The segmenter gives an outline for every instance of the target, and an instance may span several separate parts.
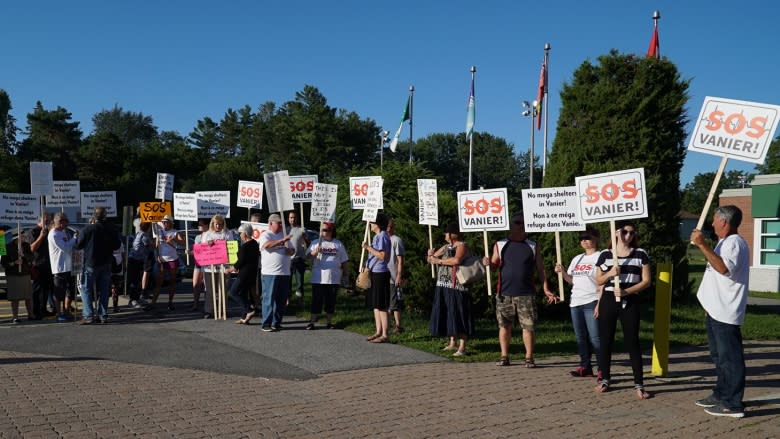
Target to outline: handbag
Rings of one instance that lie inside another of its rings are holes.
[[[370,270],[368,267],[364,267],[357,277],[355,285],[357,289],[365,291],[371,289],[371,283]]]
[[[467,285],[475,282],[484,279],[486,275],[486,269],[481,260],[478,256],[470,256],[462,261],[460,265],[457,266],[456,275],[458,282],[462,285]]]

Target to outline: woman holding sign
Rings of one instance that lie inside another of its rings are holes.
[[[217,276],[223,271],[224,265],[212,265],[203,267],[205,278],[204,318],[210,318],[214,316],[214,294],[224,294],[224,286],[221,278]],[[211,246],[214,245],[214,241],[221,240],[227,241],[231,238],[231,234],[225,230],[225,217],[219,214],[215,214],[210,221],[208,231],[202,233],[201,243],[207,244]]]
[[[644,389],[641,351],[639,341],[639,333],[640,315],[638,294],[649,286],[651,281],[650,260],[648,255],[643,249],[639,248],[637,230],[631,221],[618,221],[616,225],[616,248],[603,251],[599,257],[597,264],[599,268],[596,274],[597,283],[604,286],[603,292],[598,304],[598,313],[601,348],[598,358],[600,371],[603,377],[598,383],[595,389],[598,393],[606,392],[610,385],[610,369],[617,323],[620,319],[624,337],[624,344],[629,355],[632,368],[636,395],[640,399],[647,399],[652,396]],[[619,286],[615,286],[613,281],[615,277],[619,277]],[[614,265],[613,251],[617,257],[618,265]]]
[[[438,266],[436,287],[429,328],[430,333],[434,336],[439,337],[449,336],[449,344],[442,349],[448,351],[454,351],[453,356],[462,356],[466,355],[465,345],[468,337],[473,335],[472,300],[467,287],[459,283],[456,274],[456,267],[470,255],[470,251],[462,240],[458,223],[454,222],[447,225],[445,229],[445,238],[446,244],[437,250],[428,249],[428,262]]]
[[[370,246],[364,241],[361,246],[369,252],[367,267],[370,271],[371,286],[366,295],[366,302],[368,307],[373,309],[376,333],[366,339],[373,343],[384,343],[389,342],[388,333],[390,290],[390,273],[387,264],[391,251],[391,243],[390,238],[386,231],[388,220],[387,216],[381,212],[376,215],[376,220],[370,223],[371,230],[375,235]]]

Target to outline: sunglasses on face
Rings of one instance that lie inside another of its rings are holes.
[[[621,228],[620,232],[622,236],[632,235],[636,235],[636,231],[632,230],[622,230]]]

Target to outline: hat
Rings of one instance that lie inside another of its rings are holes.
[[[279,214],[273,213],[275,214],[271,214],[268,219],[268,223],[274,222],[278,222],[280,223],[282,222],[281,218]]]
[[[328,229],[333,230],[335,226],[333,222],[322,222],[320,228],[321,231],[325,229]]]
[[[161,221],[162,222],[169,222],[173,223],[174,221],[174,219],[169,215],[165,215]]]
[[[253,230],[252,226],[248,223],[242,223],[240,227],[239,225],[238,231],[247,235],[251,237],[253,234]]]
[[[445,233],[449,233],[458,234],[460,233],[459,224],[456,222],[450,222],[452,223],[448,223],[445,229]]]

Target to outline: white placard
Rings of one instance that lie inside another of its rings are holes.
[[[375,179],[370,181],[369,180],[369,185],[366,198],[366,203],[363,211],[362,220],[372,222],[376,221],[377,214],[382,204],[383,195],[382,192],[383,180],[379,179]]]
[[[419,224],[426,225],[438,226],[438,214],[437,181],[434,179],[417,179],[418,193],[418,204]]]
[[[237,206],[242,207],[258,209],[262,209],[263,189],[263,183],[259,182],[239,180],[238,184],[237,201]]]
[[[195,193],[197,200],[197,218],[211,218],[215,215],[219,214],[224,216],[226,218],[230,218],[230,191],[199,191]],[[173,212],[176,212],[175,207]]]
[[[368,193],[369,185],[372,180],[382,180],[381,176],[367,176],[363,177],[349,177],[351,209],[363,209],[366,204],[366,200]],[[379,208],[383,209],[383,204],[380,204]]]
[[[774,137],[774,133],[780,120],[780,106],[744,101],[713,97],[707,96],[705,100],[693,131],[688,149],[695,151],[758,164],[762,164],[765,160],[768,149]]]
[[[457,192],[459,225],[462,232],[475,231],[488,231],[509,230],[508,196],[506,188],[499,188],[471,191]]]
[[[264,174],[264,179],[269,212],[281,212],[294,209],[292,197],[290,189],[288,170],[286,170]]]
[[[632,169],[579,177],[575,179],[577,188],[578,210],[581,221],[587,223],[647,217],[648,211],[643,168]]]
[[[38,220],[40,212],[40,200],[38,195],[11,193],[0,193],[0,223],[10,224],[21,223],[28,223],[35,224]]]
[[[73,181],[53,181],[53,194],[46,197],[46,205],[52,207],[80,207],[80,180],[75,180]]]
[[[310,221],[329,222],[335,223],[336,219],[336,210],[338,185],[321,183],[316,183],[312,201]]]
[[[312,202],[315,185],[318,181],[318,175],[303,175],[301,176],[289,176],[291,195],[294,203],[307,203]]]
[[[268,223],[259,223],[247,221],[241,221],[242,224],[250,224],[253,230],[252,238],[259,242],[260,237],[264,232],[268,230]]]
[[[53,183],[53,169],[52,162],[30,162],[30,176],[31,188],[30,195],[45,196],[54,194]]]
[[[579,220],[576,186],[566,187],[531,189],[523,189],[522,194],[525,231],[530,232],[581,231],[586,229],[585,223]]]
[[[161,173],[157,173],[156,189],[155,194],[155,198],[163,200],[171,200],[173,195],[174,178],[174,174]]]
[[[185,221],[198,221],[198,199],[196,193],[173,193],[173,205],[174,219]]]
[[[81,192],[81,214],[82,218],[89,218],[93,215],[95,208],[100,207],[105,208],[107,217],[117,217],[118,213],[116,205],[116,191],[97,191],[95,192]]]

